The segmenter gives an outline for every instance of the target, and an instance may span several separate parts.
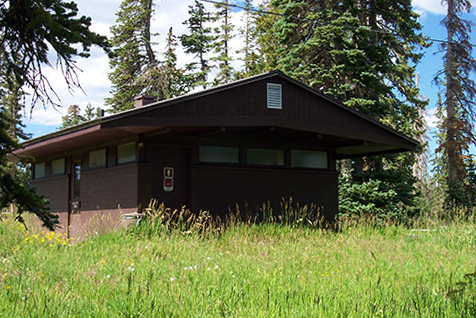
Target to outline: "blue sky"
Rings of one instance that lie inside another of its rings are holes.
[[[32,117],[28,111],[23,119],[26,126],[26,131],[32,133],[36,137],[56,130],[61,124],[61,117],[70,105],[77,104],[84,110],[87,104],[91,103],[93,107],[104,107],[103,100],[109,95],[110,85],[107,75],[109,69],[107,56],[99,49],[93,48],[89,59],[78,60],[77,65],[82,70],[78,75],[83,91],[77,90],[73,92],[68,91],[60,72],[50,68],[44,69],[59,98],[58,103],[63,106],[55,110],[48,106],[37,105],[32,112]],[[193,4],[195,0],[158,0],[155,17],[152,26],[152,31],[160,33],[156,40],[158,42],[156,50],[162,52],[167,29],[172,26],[176,35],[186,33],[186,28],[182,23],[187,17],[188,6]],[[429,99],[428,112],[428,124],[432,125],[432,111],[435,107],[438,88],[432,82],[435,73],[442,68],[442,54],[434,54],[439,50],[436,41],[425,53],[424,57],[417,69],[419,76],[421,94]],[[109,35],[109,26],[115,23],[115,14],[118,10],[121,0],[76,0],[81,15],[92,16],[92,30],[101,34]],[[446,40],[446,31],[439,23],[444,17],[445,9],[438,0],[413,0],[414,8],[420,15],[420,22],[423,26],[422,32],[429,37],[442,40]],[[476,0],[472,0],[473,8],[471,13],[465,14],[464,18],[476,24]],[[191,58],[178,51],[178,61],[182,64],[189,62]],[[239,37],[235,37],[231,45],[233,50],[239,49],[240,45]],[[236,25],[240,24],[240,13],[234,13],[233,22]],[[476,45],[476,35],[472,31],[472,43]],[[205,3],[205,6],[211,9],[212,5]],[[476,46],[473,53],[476,54]],[[433,135],[430,130],[429,135]]]

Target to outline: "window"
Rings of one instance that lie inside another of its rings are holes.
[[[271,165],[284,166],[284,151],[280,150],[269,149],[265,149],[249,148],[247,151],[247,164]]]
[[[199,151],[199,162],[224,163],[239,163],[239,148],[235,147],[230,147],[208,146],[200,146]]]
[[[34,178],[36,179],[45,177],[45,162],[41,163],[35,164]]]
[[[274,109],[282,109],[282,88],[281,84],[267,83],[267,108]]]
[[[117,160],[118,164],[126,163],[131,162],[135,162],[136,160],[136,144],[137,143],[133,142],[131,143],[123,144],[118,146],[117,151]]]
[[[310,168],[319,168],[324,169],[328,168],[327,159],[327,153],[325,152],[310,151],[296,150],[291,150],[291,167]]]
[[[74,161],[74,172],[73,191],[73,197],[77,199],[78,198],[80,198],[80,190],[81,170],[81,166],[82,164],[80,160],[76,160],[78,161]]]
[[[53,160],[51,164],[52,166],[52,174],[55,175],[61,175],[65,173],[65,158],[61,158],[59,159]]]
[[[89,154],[89,168],[94,168],[105,167],[106,165],[106,149],[99,149],[101,150],[91,151]]]

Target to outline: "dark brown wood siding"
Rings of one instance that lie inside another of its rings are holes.
[[[189,182],[189,169],[190,148],[186,147],[160,146],[152,145],[150,159],[151,168],[149,177],[151,188],[152,198],[164,203],[166,207],[174,209],[179,209],[183,206],[189,206],[190,187]],[[173,186],[171,191],[164,190],[164,169],[173,169],[173,176],[171,176]]]
[[[139,163],[138,168],[138,204],[142,209],[148,207],[149,203],[152,198],[151,172],[151,168],[150,164],[146,163]]]
[[[224,216],[231,207],[234,211],[237,203],[241,210],[248,208],[249,212],[254,212],[265,203],[270,202],[273,209],[279,211],[281,199],[293,198],[293,202],[298,202],[301,206],[313,203],[323,208],[324,217],[329,220],[333,219],[337,212],[338,206],[337,173],[328,171],[277,169],[233,168],[229,167],[195,166],[192,170],[192,210],[210,210],[212,214]]]
[[[278,76],[259,80],[247,84],[232,86],[222,90],[212,90],[199,94],[183,97],[165,102],[156,106],[148,106],[126,117],[102,124],[104,128],[132,125],[157,126],[272,126],[325,134],[339,137],[394,144],[408,146],[410,142],[396,135],[393,131],[386,129],[381,125],[366,118],[328,98],[319,95],[312,91]],[[282,110],[272,109],[267,109],[267,83],[276,83],[282,85]]]

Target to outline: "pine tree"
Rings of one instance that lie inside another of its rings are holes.
[[[275,25],[279,20],[279,16],[280,9],[276,7],[265,3],[259,5],[259,12],[266,12],[264,13],[258,13],[255,19],[257,38],[257,47],[258,53],[262,61],[262,71],[265,72],[280,69],[284,71],[284,69],[279,67],[278,62],[280,55],[280,49],[283,45],[280,41],[280,37],[275,34]]]
[[[476,140],[473,131],[475,98],[476,94],[476,85],[469,75],[476,71],[476,62],[472,55],[472,46],[469,42],[469,35],[471,31],[472,22],[464,20],[459,16],[463,12],[469,12],[472,4],[467,0],[444,0],[447,4],[447,15],[441,23],[447,28],[447,42],[441,43],[440,48],[446,53],[443,59],[444,63],[444,69],[436,74],[435,81],[442,86],[444,95],[443,106],[446,112],[446,116],[441,122],[445,130],[445,139],[440,144],[437,151],[442,152],[446,161],[447,171],[447,184],[449,188],[459,186],[466,177],[466,165],[463,159],[468,152],[470,144],[475,144]]]
[[[77,17],[78,9],[74,2],[64,2],[60,0],[9,0],[0,2],[0,91],[3,99],[8,94],[12,94],[14,104],[26,89],[31,89],[33,105],[38,102],[55,104],[51,96],[54,92],[53,87],[43,73],[44,65],[50,65],[50,50],[56,54],[57,62],[61,67],[65,79],[70,88],[79,87],[76,75],[75,57],[89,57],[89,50],[92,45],[97,45],[108,52],[108,45],[105,37],[99,35],[89,30],[91,19],[87,17]],[[28,211],[38,216],[47,228],[54,230],[58,223],[58,216],[51,213],[47,207],[48,201],[43,197],[36,194],[34,189],[29,187],[25,181],[12,175],[10,168],[7,164],[7,159],[18,146],[16,139],[19,137],[18,130],[14,138],[10,132],[18,122],[14,118],[18,109],[8,110],[3,103],[0,109],[0,210],[14,203],[16,207],[17,220],[22,221],[22,213]]]
[[[66,115],[62,117],[62,125],[57,129],[62,129],[73,126],[77,125],[83,122],[85,122],[88,120],[83,116],[81,114],[81,108],[77,105],[72,105],[68,107]]]
[[[55,52],[57,59],[57,65],[61,66],[64,78],[69,88],[80,87],[76,74],[77,68],[73,58],[80,57],[88,57],[91,45],[97,45],[109,52],[107,38],[90,31],[91,18],[83,16],[77,18],[78,10],[77,5],[73,2],[63,2],[63,0],[6,0],[0,2],[0,69],[2,73],[1,81],[8,85],[11,92],[13,88],[20,90],[26,88],[30,89],[33,105],[38,101],[44,103],[57,104],[50,96],[55,96],[52,85],[43,73],[44,65],[51,66],[50,59],[50,50]]]
[[[171,26],[167,35],[166,44],[166,50],[164,54],[165,60],[163,64],[163,71],[164,77],[162,83],[162,91],[165,99],[166,99],[182,95],[188,92],[191,85],[187,79],[187,75],[185,74],[185,70],[178,67],[177,64],[176,48],[178,45],[176,36],[173,33],[173,29]]]
[[[3,108],[2,113],[5,115],[7,127],[7,133],[13,141],[18,142],[29,139],[32,136],[24,131],[25,126],[21,121],[22,110],[24,112],[24,105],[22,102],[26,94],[17,87],[13,87],[13,89],[8,89],[9,85],[4,85],[3,89],[0,90],[0,107]],[[28,182],[30,178],[29,168],[29,164],[22,160],[17,161],[19,162],[7,162],[5,167],[14,180],[25,186],[28,186]],[[13,202],[10,205],[10,211],[13,215],[15,212],[15,206]]]
[[[414,82],[414,65],[422,56],[414,51],[424,42],[424,38],[416,33],[421,27],[417,21],[417,15],[412,11],[411,4],[407,1],[390,2],[386,1],[361,1],[340,3],[324,1],[293,1],[275,0],[270,2],[271,10],[275,9],[284,16],[278,18],[272,14],[262,19],[276,21],[266,28],[268,33],[278,40],[273,46],[278,59],[273,63],[274,57],[267,59],[288,74],[308,84],[318,90],[331,95],[351,107],[400,127],[402,112],[410,112],[412,119],[417,111],[413,108],[423,108],[425,103],[418,99],[418,91]],[[406,124],[405,130],[411,130],[410,125]],[[405,105],[401,102],[407,100],[411,101]]]
[[[258,51],[257,42],[258,38],[257,21],[257,15],[254,11],[252,0],[245,0],[244,10],[245,10],[242,20],[244,26],[239,29],[239,33],[243,39],[244,44],[242,48],[236,51],[236,53],[240,53],[244,55],[244,57],[240,58],[243,62],[242,70],[235,72],[235,78],[244,78],[262,73],[264,68],[264,62],[261,55]]]
[[[5,115],[8,119],[8,127],[7,131],[14,141],[18,142],[22,140],[26,140],[30,138],[31,134],[26,133],[24,130],[25,126],[21,121],[22,113],[25,107],[22,102],[24,99],[26,94],[18,87],[8,88],[12,86],[5,84],[4,82],[3,88],[0,92],[0,107],[2,107]],[[13,80],[11,84],[15,83]]]
[[[432,170],[433,174],[432,181],[438,186],[442,187],[446,187],[446,183],[448,175],[447,159],[445,160],[442,152],[437,149],[431,161],[433,168]],[[437,119],[436,133],[434,135],[437,144],[440,145],[443,143],[446,138],[446,130],[444,124],[446,116],[440,92],[437,97],[437,105],[435,115]]]
[[[422,151],[415,154],[415,161],[413,165],[413,174],[417,179],[418,187],[421,192],[426,188],[428,181],[429,176],[428,171],[428,164],[430,156],[430,152],[427,146],[429,138],[427,133],[429,132],[429,127],[427,122],[425,118],[426,112],[423,108],[418,108],[419,114],[421,121],[421,127],[417,126],[413,127],[413,129],[418,130],[422,130],[423,134],[420,135],[415,138],[420,144],[424,145]],[[419,81],[420,77],[418,72],[415,77],[416,87],[419,88]],[[423,95],[419,95],[419,99],[426,100],[426,99]],[[418,125],[418,122],[413,124]]]
[[[423,36],[417,32],[422,28],[417,20],[418,15],[412,11],[411,1],[399,0],[389,2],[384,0],[364,0],[345,2],[336,2],[321,0],[311,2],[302,1],[272,0],[268,9],[281,15],[265,16],[260,19],[261,28],[260,44],[265,50],[267,67],[277,67],[293,77],[322,92],[333,96],[348,106],[375,118],[407,135],[418,138],[424,133],[424,125],[421,114],[428,101],[421,100],[418,88],[415,84],[415,66],[421,57],[417,49],[427,45]],[[383,181],[396,191],[405,205],[411,205],[414,198],[415,189],[406,186],[414,183],[415,179],[412,175],[412,168],[416,158],[413,154],[401,154],[382,157],[369,157],[354,160],[354,181],[362,182],[371,178],[377,178]],[[268,41],[276,39],[272,46]]]
[[[85,113],[84,117],[85,121],[90,121],[95,119],[101,117],[101,108],[99,107],[96,108],[92,107],[91,103],[86,104]]]
[[[117,24],[111,27],[111,31],[113,35],[110,41],[113,47],[113,57],[110,61],[110,67],[113,71],[109,74],[109,78],[112,84],[112,96],[105,99],[107,105],[111,106],[113,112],[118,112],[133,108],[134,102],[134,97],[141,94],[153,95],[158,97],[158,99],[163,99],[164,95],[161,89],[161,82],[164,75],[155,54],[153,47],[152,36],[159,35],[151,33],[150,26],[151,21],[154,10],[153,0],[124,0],[121,4],[120,9],[117,13]]]
[[[57,129],[62,129],[77,125],[86,122],[93,120],[101,116],[101,109],[92,107],[91,103],[88,103],[84,110],[84,116],[81,112],[81,108],[77,105],[70,105],[67,110],[67,113],[62,118],[62,125]]]
[[[220,27],[215,29],[215,33],[219,36],[214,44],[214,52],[218,55],[212,59],[216,61],[219,71],[214,80],[214,85],[224,84],[231,81],[233,74],[233,69],[231,65],[232,58],[230,54],[230,41],[233,37],[232,33],[234,28],[230,18],[231,9],[229,5],[229,0],[224,0],[223,2],[214,5],[218,10],[216,14],[216,20],[220,22]]]
[[[197,0],[195,1],[195,6],[189,6],[189,18],[182,23],[188,26],[189,34],[181,35],[179,38],[186,54],[193,54],[194,58],[198,60],[198,62],[193,62],[187,65],[186,68],[191,73],[195,74],[191,80],[194,84],[194,86],[201,86],[205,89],[209,84],[207,79],[211,69],[210,60],[208,59],[208,55],[213,49],[213,44],[217,37],[213,35],[211,27],[207,25],[215,20],[214,19],[211,14],[207,12],[203,4]]]

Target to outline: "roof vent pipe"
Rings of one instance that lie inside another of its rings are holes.
[[[135,97],[134,98],[134,108],[139,108],[143,106],[145,106],[152,103],[156,101],[156,96],[146,95],[139,95]]]

